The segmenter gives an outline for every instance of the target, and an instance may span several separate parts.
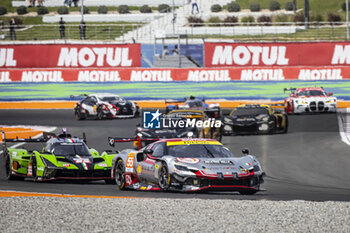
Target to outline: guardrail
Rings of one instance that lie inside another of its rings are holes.
[[[317,22],[309,23],[307,28],[304,23],[293,23],[289,22],[277,23],[221,23],[193,23],[182,26],[175,29],[176,33],[188,34],[189,38],[208,39],[233,39],[239,41],[299,41],[346,40],[346,22],[331,23],[327,22]],[[79,28],[79,24],[65,24],[64,36],[61,35],[61,31],[58,24],[44,24],[42,25],[17,25],[15,29],[16,36],[16,40],[24,41],[41,40],[46,40],[61,41],[62,39],[69,40],[78,40],[82,38]],[[132,30],[136,41],[144,33],[151,31],[153,32],[158,28],[144,27],[146,24],[137,23],[125,24],[86,24],[85,40],[115,41],[117,37],[124,43],[123,35]],[[0,39],[5,40],[10,40],[10,32],[8,24],[0,27]],[[173,32],[166,32],[171,34]]]
[[[84,38],[84,33],[80,29],[79,24],[65,24],[64,34],[62,29],[60,30],[59,24],[29,25],[17,25],[15,28],[16,40],[24,41],[41,40],[51,40],[55,41],[70,40],[96,40],[109,41],[122,36],[129,31],[132,31],[140,27],[145,24],[92,24],[86,23],[85,36]],[[0,28],[0,38],[3,40],[11,40],[9,27],[6,25]]]
[[[255,41],[259,40],[264,41],[298,41],[343,40],[347,39],[346,22],[311,22],[307,24],[300,22],[295,23],[293,22],[277,22],[245,23],[219,23],[189,23],[187,28],[185,29],[191,38],[202,38],[231,39],[247,41]],[[180,33],[184,33],[184,28],[178,29]]]

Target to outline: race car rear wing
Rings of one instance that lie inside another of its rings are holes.
[[[122,138],[112,137],[108,137],[108,142],[110,146],[114,147],[116,142],[133,142],[137,141],[139,149],[141,149],[141,141],[155,142],[156,141],[160,140],[160,138],[141,138],[138,136],[130,138]]]
[[[58,135],[58,137],[55,133],[47,132],[42,132],[43,136],[39,138],[31,138],[33,137],[25,138],[17,138],[19,137],[8,139],[10,138],[6,138],[6,134],[5,131],[1,130],[0,131],[1,135],[1,139],[0,144],[2,144],[3,149],[6,153],[7,149],[6,141],[7,142],[15,142],[34,143],[42,143],[46,142],[50,139],[55,137],[62,138],[69,138],[73,137],[71,135],[64,132],[64,133]],[[84,131],[82,140],[83,138],[84,143],[87,143],[86,136],[85,132]]]
[[[173,104],[178,103],[183,103],[186,101],[184,100],[164,100],[165,103],[175,103]]]
[[[4,152],[7,152],[7,147],[6,142],[17,142],[34,143],[40,143],[48,141],[51,137],[55,137],[57,136],[53,133],[47,132],[43,132],[43,137],[39,138],[31,138],[33,137],[25,138],[17,138],[19,137],[8,139],[10,138],[6,138],[6,134],[5,131],[1,130],[0,129],[1,137],[1,142],[0,142],[3,148]]]
[[[70,95],[70,97],[71,99],[79,97],[86,97],[89,95],[87,94],[80,94],[76,95]]]
[[[183,103],[187,101],[188,100],[195,99],[199,99],[201,98],[204,103],[205,101],[205,97],[203,96],[197,97],[192,96],[188,97],[185,97],[184,100],[165,100],[165,103]]]
[[[296,88],[284,88],[284,93],[287,91],[291,91],[289,92],[293,93],[298,89]]]

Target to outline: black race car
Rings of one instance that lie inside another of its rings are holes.
[[[74,112],[77,120],[82,120],[88,118],[95,118],[99,119],[108,118],[129,118],[136,117],[139,113],[139,108],[136,103],[126,100],[118,95],[107,93],[99,93],[95,94],[86,95],[88,94],[78,95],[72,95],[71,98],[82,96],[86,97],[75,105]]]
[[[184,97],[184,101],[168,100],[164,102],[168,104],[166,107],[166,113],[167,113],[174,110],[200,110],[204,112],[209,117],[218,119],[221,115],[220,105],[216,103],[209,104],[205,102],[205,98],[204,97],[200,98],[192,96],[185,98]]]
[[[281,133],[287,133],[288,129],[288,118],[286,113],[278,112],[274,111],[269,105],[258,104],[254,105],[247,104],[239,105],[239,106],[231,112],[229,116],[225,116],[222,121],[224,125],[223,130],[224,135],[239,134],[258,134]]]

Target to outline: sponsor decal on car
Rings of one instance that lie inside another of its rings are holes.
[[[125,175],[125,181],[127,186],[130,185],[131,185],[132,181],[131,175]]]
[[[139,176],[141,174],[142,170],[142,169],[141,165],[138,165],[138,169],[137,169]]]
[[[223,145],[220,142],[216,141],[208,141],[192,140],[183,140],[181,141],[169,141],[167,142],[167,146],[185,145],[196,144],[201,144],[206,145],[204,144],[219,145]]]
[[[32,165],[33,164],[29,163],[27,169],[27,174],[28,176],[32,176],[33,175],[32,171],[33,173],[32,169]]]
[[[74,158],[73,161],[74,159],[75,163],[79,164],[84,163],[91,163],[91,161],[89,159],[79,158],[78,159]]]
[[[200,160],[196,158],[176,158],[177,161],[184,163],[192,164],[196,164],[200,162]]]

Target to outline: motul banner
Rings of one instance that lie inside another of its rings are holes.
[[[118,82],[122,81],[139,82],[147,82],[160,81],[164,82],[179,81],[205,82],[222,81],[273,81],[296,80],[341,80],[350,79],[350,66],[335,67],[291,67],[255,68],[251,67],[243,68],[209,68],[205,69],[201,68],[193,69],[144,69],[140,68],[108,69],[4,69],[0,70],[0,82],[91,82]]]
[[[34,45],[0,45],[0,68],[73,68],[102,67],[106,68],[121,67],[141,67],[141,44],[99,44],[95,45],[89,44],[80,45],[64,44],[36,44]]]
[[[350,65],[350,43],[346,42],[317,42],[313,43],[305,42],[295,42],[291,43],[205,43],[205,67],[222,67],[233,66],[237,67],[250,66],[325,66]]]

